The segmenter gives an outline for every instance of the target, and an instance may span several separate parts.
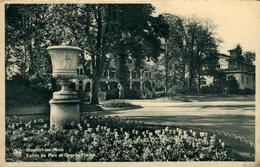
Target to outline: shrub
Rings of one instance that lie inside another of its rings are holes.
[[[255,91],[251,89],[246,88],[244,89],[239,89],[237,92],[237,94],[246,95],[250,95],[255,94]]]
[[[6,102],[8,106],[10,103],[15,104],[32,104],[43,103],[48,102],[51,97],[52,94],[51,91],[44,87],[42,87],[32,84],[26,83],[28,84],[21,84],[20,82],[14,81],[6,81]]]
[[[239,85],[235,77],[233,76],[229,76],[226,82],[226,85],[227,93],[232,94],[237,94],[239,87]]]
[[[201,87],[201,91],[200,89],[201,93],[209,94],[222,93],[222,91],[217,89],[218,88],[214,85],[212,84],[210,85],[209,85]]]
[[[107,100],[112,99],[118,99],[119,94],[118,89],[112,89],[114,90],[110,90],[106,92],[106,98]]]
[[[125,98],[130,99],[140,99],[141,97],[141,92],[136,90],[126,89],[125,96]]]
[[[129,101],[117,99],[113,100],[111,100],[107,101],[102,104],[103,107],[114,108],[127,108],[135,106],[133,105],[129,102]]]

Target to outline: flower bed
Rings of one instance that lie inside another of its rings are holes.
[[[213,160],[220,161],[233,160],[230,152],[230,148],[226,146],[224,142],[219,139],[214,135],[210,136],[207,132],[198,132],[191,130],[187,131],[179,128],[172,129],[168,127],[161,129],[146,129],[142,122],[125,120],[118,117],[101,117],[85,116],[80,124],[71,123],[71,129],[60,129],[56,130],[50,129],[48,124],[41,119],[23,122],[21,119],[8,119],[6,126],[6,158],[9,160],[18,161],[206,161]],[[41,154],[45,152],[45,156]]]
[[[130,103],[131,102],[124,100],[115,99],[107,101],[102,104],[103,107],[112,108],[132,108],[136,106]]]

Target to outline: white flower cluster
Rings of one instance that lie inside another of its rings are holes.
[[[85,117],[81,124],[71,123],[71,129],[60,129],[56,130],[49,128],[47,123],[41,119],[25,122],[20,119],[8,120],[7,123],[6,136],[7,158],[18,158],[14,155],[20,155],[19,160],[26,161],[186,161],[227,160],[232,160],[229,149],[222,140],[217,138],[216,135],[210,135],[206,132],[199,132],[177,128],[166,127],[162,129],[155,129],[147,128],[141,122],[141,125],[136,122],[111,117],[107,118],[103,117]],[[39,157],[26,158],[26,149],[31,149],[44,148],[48,149],[57,148],[62,148],[63,152],[59,154],[78,155],[76,156],[67,156],[47,157],[43,158]],[[17,154],[13,154],[13,149],[22,151]],[[117,127],[115,121],[119,121]],[[112,126],[108,126],[110,122]],[[135,124],[137,126],[131,126]]]

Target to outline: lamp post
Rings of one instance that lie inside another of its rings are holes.
[[[53,46],[46,48],[51,57],[52,66],[53,70],[52,75],[54,79],[56,79],[61,86],[61,90],[53,93],[53,98],[49,101],[50,105],[50,127],[57,129],[62,127],[65,128],[69,126],[73,122],[76,124],[80,122],[80,101],[77,97],[77,93],[69,89],[70,82],[69,80],[77,76],[77,67],[78,63],[79,55],[82,51],[79,47],[68,46],[62,45],[57,46]]]

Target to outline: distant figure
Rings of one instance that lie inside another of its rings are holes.
[[[120,99],[124,99],[124,90],[123,86],[119,83],[118,85],[119,93],[119,97]]]
[[[229,94],[229,90],[228,87],[225,87],[224,89],[224,93],[225,95]]]

